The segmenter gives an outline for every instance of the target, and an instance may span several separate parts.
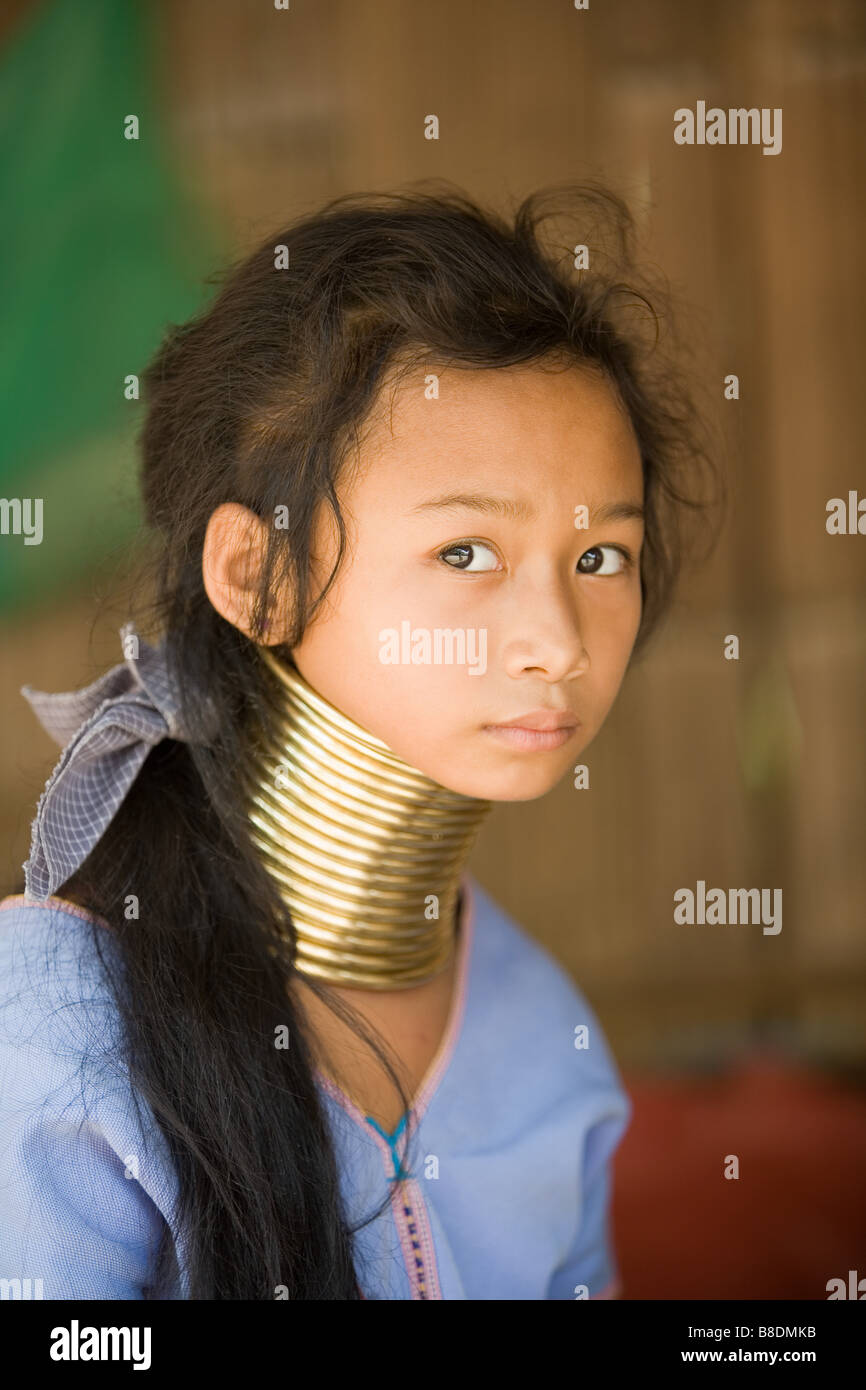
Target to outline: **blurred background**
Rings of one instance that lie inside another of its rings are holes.
[[[2,244],[1,496],[44,498],[44,543],[0,535],[0,894],[21,891],[35,801],[59,753],[18,691],[24,682],[51,691],[83,686],[119,660],[125,574],[138,527],[134,438],[143,406],[124,397],[124,377],[142,369],[169,322],[181,322],[211,298],[204,277],[285,222],[335,196],[438,175],[503,208],[538,186],[584,176],[601,179],[630,203],[650,261],[663,270],[679,300],[732,499],[711,561],[685,576],[671,619],[632,673],[588,758],[593,796],[578,795],[567,781],[539,802],[495,806],[470,867],[499,902],[568,968],[599,1014],[634,1104],[634,1120],[617,1154],[612,1210],[626,1298],[825,1298],[828,1279],[866,1273],[866,536],[826,534],[828,500],[866,489],[863,455],[866,284],[863,277],[866,8],[856,0],[595,0],[582,12],[569,0],[438,0],[291,0],[290,9],[232,0],[124,4],[124,0],[7,0],[0,14]],[[672,113],[697,104],[783,109],[783,152],[764,157],[759,146],[677,146]],[[674,925],[672,894],[701,880],[709,887],[783,889],[783,927]],[[729,1153],[740,1156],[739,1181],[721,1176]],[[739,635],[740,660],[724,660],[724,638]],[[723,398],[727,374],[739,375],[740,400]],[[423,138],[427,114],[440,117],[439,141]],[[122,138],[127,115],[139,116],[140,139]]]

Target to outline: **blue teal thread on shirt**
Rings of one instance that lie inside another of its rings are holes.
[[[394,1168],[394,1176],[388,1178],[388,1182],[411,1178],[411,1173],[404,1170],[396,1150],[396,1141],[406,1124],[408,1112],[406,1111],[391,1135],[383,1129],[372,1116],[365,1116],[366,1121],[371,1124],[390,1146]]]

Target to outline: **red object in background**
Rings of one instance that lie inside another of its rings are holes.
[[[622,1073],[633,1104],[633,1118],[614,1158],[613,1231],[626,1299],[827,1299],[827,1280],[847,1277],[851,1268],[866,1278],[866,1091],[814,1068],[762,1055],[737,1064],[721,1075],[661,1078]],[[739,1157],[739,1179],[725,1179],[725,1155]]]

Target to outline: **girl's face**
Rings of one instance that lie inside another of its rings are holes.
[[[464,795],[493,800],[530,800],[546,793],[576,764],[603,724],[623,680],[640,621],[643,481],[639,445],[607,382],[575,366],[555,373],[533,367],[441,371],[438,398],[429,398],[422,373],[404,378],[394,394],[382,392],[367,435],[338,492],[347,530],[348,550],[333,588],[292,654],[301,673],[319,693],[429,777]],[[337,555],[338,533],[329,509],[322,507],[314,543],[313,575],[321,588]],[[490,728],[543,713],[574,717],[578,726],[548,738]]]

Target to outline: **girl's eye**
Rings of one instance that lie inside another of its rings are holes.
[[[610,545],[593,547],[585,553],[578,562],[578,572],[586,575],[605,577],[623,573],[633,565],[633,558],[630,552],[623,547]],[[603,551],[610,551],[615,556],[619,557],[620,563],[619,567],[614,569],[605,569],[599,566],[603,563],[602,555]]]
[[[453,568],[473,573],[486,572],[496,568],[495,564],[483,564],[478,568],[470,570],[469,565],[473,553],[477,551],[486,551],[495,560],[492,550],[482,542],[461,542],[451,546],[438,553],[438,558]],[[456,562],[445,557],[456,556],[460,557]]]
[[[578,573],[596,577],[609,577],[624,573],[634,565],[634,558],[630,551],[623,547],[614,545],[592,547],[578,561]],[[437,557],[452,568],[471,573],[489,572],[496,569],[496,559],[491,548],[486,543],[465,541],[457,543],[439,552]],[[494,563],[482,563],[470,569],[475,552],[486,552]],[[610,560],[614,557],[618,558],[619,564],[612,568]],[[604,552],[609,552],[610,559],[605,560]]]

